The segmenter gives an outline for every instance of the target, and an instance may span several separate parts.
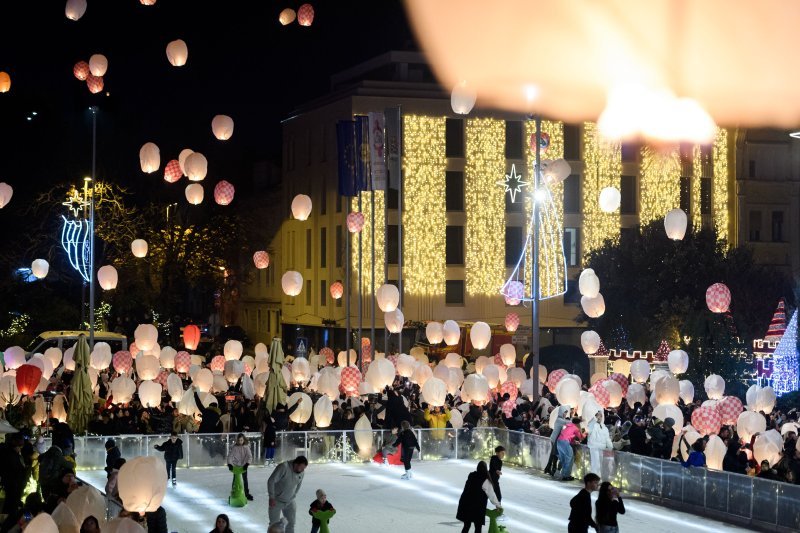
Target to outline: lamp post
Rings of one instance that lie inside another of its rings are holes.
[[[538,114],[535,118],[536,135],[535,142],[535,165],[533,181],[533,189],[532,212],[533,222],[531,278],[532,289],[531,300],[531,337],[530,356],[532,360],[533,402],[538,401],[539,397],[538,387],[539,381],[540,342],[539,327],[539,294],[540,290],[539,269],[539,201],[536,194],[540,185],[541,148],[540,144],[541,132],[541,118]]]
[[[94,189],[96,181],[96,126],[98,109],[95,105],[89,108],[92,114],[92,165],[91,182],[92,188],[90,202],[90,216],[89,227],[90,248],[89,271],[90,275],[89,288],[89,345],[91,351],[94,346],[95,310],[95,280],[96,276],[94,270],[95,261],[94,232],[95,202],[95,198]]]

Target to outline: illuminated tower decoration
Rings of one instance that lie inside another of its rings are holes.
[[[774,313],[768,329],[767,333],[763,339],[755,339],[753,342],[753,354],[756,378],[755,381],[759,386],[768,386],[772,376],[774,359],[773,358],[774,353],[786,329],[785,301],[781,298]]]
[[[774,361],[771,382],[773,388],[777,396],[798,390],[798,373],[797,326],[797,311],[795,311],[774,353],[773,357]]]
[[[91,222],[86,216],[86,209],[89,204],[87,197],[88,186],[85,186],[83,194],[73,187],[68,194],[67,200],[63,203],[74,218],[68,218],[62,215],[63,222],[61,240],[61,244],[67,254],[70,264],[81,276],[86,283],[90,282],[92,277],[91,260]]]

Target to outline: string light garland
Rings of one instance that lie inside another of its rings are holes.
[[[703,160],[703,152],[700,145],[695,145],[693,148],[693,153],[692,170],[690,199],[691,209],[691,218],[692,226],[697,230],[702,229],[701,196],[701,181],[706,167]]]
[[[372,268],[370,264],[372,258],[371,254],[372,248],[372,209],[370,196],[373,192],[363,192],[362,197],[362,212],[364,216],[364,223],[361,233],[361,242],[363,265],[361,272],[362,289],[359,293],[368,301],[372,293]],[[375,224],[376,228],[375,241],[375,273],[376,277],[375,286],[376,290],[383,283],[384,277],[385,233],[385,191],[374,191],[375,199]],[[351,265],[358,265],[358,236],[352,238],[351,255]],[[358,197],[352,197],[350,200],[352,212],[358,211]],[[354,271],[352,275],[352,286],[358,287],[358,272]]]
[[[501,120],[480,118],[466,120],[465,203],[466,224],[465,231],[465,282],[467,295],[496,295],[499,288],[504,284],[505,264],[505,191],[496,185],[498,176],[505,176],[505,123]]]
[[[413,115],[405,115],[403,120],[404,130],[404,201],[405,213],[403,217],[404,237],[404,263],[409,267],[404,269],[404,290],[410,295],[444,295],[446,270],[445,247],[446,233],[445,174],[447,161],[445,154],[445,118]]]
[[[661,152],[647,146],[641,149],[642,159],[640,173],[640,223],[643,227],[654,220],[662,219],[671,210],[680,207],[680,182],[681,170],[679,154],[677,149]]]
[[[714,171],[712,202],[714,218],[714,224],[717,231],[718,239],[727,241],[729,233],[728,192],[728,131],[722,128],[717,128],[713,148],[713,173]]]
[[[599,195],[601,190],[606,187],[614,187],[620,190],[622,165],[621,160],[621,144],[617,142],[610,142],[601,139],[595,123],[585,122],[583,136],[584,146],[584,174],[582,182],[583,194],[583,252],[584,258],[592,251],[602,246],[605,240],[610,239],[616,242],[620,234],[620,212],[604,213],[599,206]],[[643,205],[642,212],[646,212]]]

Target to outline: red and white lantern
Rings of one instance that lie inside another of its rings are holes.
[[[212,360],[210,364],[210,370],[218,372],[223,372],[225,363],[225,357],[221,355],[216,355]]]
[[[253,260],[256,268],[260,269],[264,269],[268,267],[270,262],[270,258],[268,252],[264,251],[256,251],[253,256]]]
[[[692,412],[691,420],[692,426],[702,435],[717,434],[722,426],[722,417],[717,408],[709,406],[705,407],[701,406]]]
[[[182,178],[183,174],[181,169],[179,160],[172,160],[167,163],[164,172],[164,180],[170,183],[174,183],[178,181]]]
[[[104,81],[102,77],[89,74],[86,80],[88,89],[92,94],[96,94],[102,91],[104,87]]]
[[[84,61],[80,61],[74,65],[73,69],[73,73],[76,78],[81,81],[86,81],[90,73],[90,68],[88,63]]]
[[[523,284],[519,281],[509,281],[505,288],[505,301],[507,305],[515,306],[520,304],[522,299],[524,296],[524,288]]]
[[[299,7],[297,14],[297,18],[299,26],[311,26],[314,18],[314,10],[311,4],[304,4]]]
[[[505,327],[508,332],[516,332],[518,328],[520,323],[520,319],[518,313],[508,313],[505,318]]]
[[[347,228],[350,233],[356,233],[360,232],[363,228],[365,221],[363,213],[359,212],[352,212],[347,215],[346,220]]]
[[[230,205],[234,197],[235,189],[232,184],[222,179],[215,187],[214,192],[214,198],[217,204],[224,206]]]
[[[125,373],[129,372],[132,366],[133,359],[130,351],[119,351],[114,354],[112,359],[112,363],[115,370],[119,373]]]
[[[706,302],[709,309],[710,310],[715,313],[724,313],[729,310],[731,299],[731,294],[729,289],[724,283],[715,283],[708,288],[706,292]]]
[[[340,280],[335,282],[330,285],[330,293],[332,298],[336,300],[341,299],[343,295],[344,289],[343,285]]]

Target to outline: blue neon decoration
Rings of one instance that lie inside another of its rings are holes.
[[[797,311],[795,311],[773,355],[773,369],[771,377],[771,384],[776,396],[781,396],[786,393],[793,392],[798,390],[800,369],[798,367],[797,338],[797,332],[798,320]]]
[[[67,253],[69,261],[72,266],[81,276],[86,282],[90,282],[92,275],[90,265],[91,228],[90,221],[81,219],[77,220],[69,220],[62,215],[64,223],[62,230],[61,241],[62,246]]]

